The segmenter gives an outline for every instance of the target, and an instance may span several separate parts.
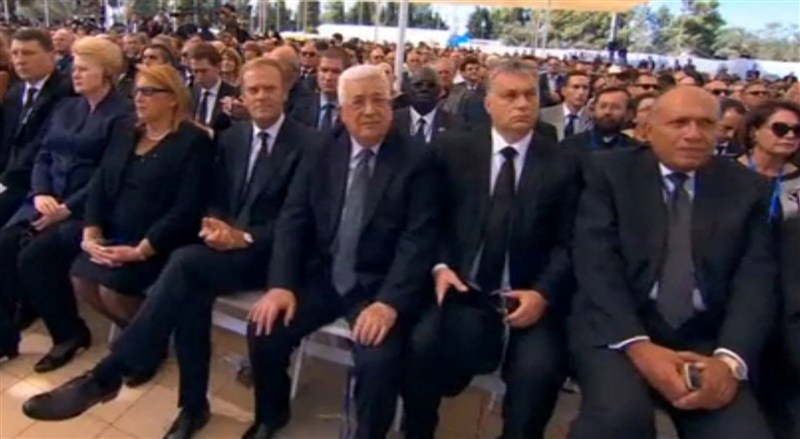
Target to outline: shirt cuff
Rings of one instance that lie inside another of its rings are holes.
[[[447,264],[443,263],[439,263],[435,265],[431,271],[432,274],[434,275],[438,272],[443,269],[449,269],[449,267]]]
[[[729,349],[723,348],[718,348],[713,352],[714,356],[726,356],[736,361],[740,365],[745,380],[749,379],[749,371],[747,363],[737,354]]]
[[[647,336],[637,336],[630,338],[615,344],[608,345],[609,349],[616,350],[624,350],[633,344],[644,341],[650,341],[650,338]]]

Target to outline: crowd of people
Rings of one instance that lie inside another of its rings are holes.
[[[254,423],[243,439],[271,439],[291,420],[289,358],[304,338],[339,317],[348,320],[353,338],[356,439],[383,439],[391,428],[399,396],[405,408],[405,438],[435,438],[440,400],[460,394],[476,375],[499,372],[506,385],[502,408],[502,439],[543,438],[565,380],[572,378],[581,393],[581,407],[568,432],[571,439],[655,439],[654,410],[663,410],[672,418],[681,439],[800,438],[800,258],[800,86],[793,77],[773,82],[699,73],[691,69],[657,71],[646,63],[636,68],[570,59],[490,55],[468,50],[409,45],[401,72],[395,72],[393,45],[343,40],[284,41],[277,34],[260,40],[228,28],[218,35],[81,32],[20,28],[7,35],[0,51],[2,110],[0,175],[0,360],[14,361],[23,332],[41,318],[52,339],[52,349],[33,366],[38,374],[60,369],[92,344],[92,335],[78,308],[83,303],[122,329],[107,355],[92,370],[25,402],[23,414],[38,420],[67,420],[116,397],[122,386],[138,387],[154,378],[173,344],[180,370],[179,411],[165,438],[192,438],[208,423],[212,312],[217,297],[249,291],[264,291],[249,313],[247,338],[255,401]]]

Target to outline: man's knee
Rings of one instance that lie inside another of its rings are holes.
[[[645,439],[653,437],[655,429],[655,417],[653,404],[647,396],[620,393],[612,395],[605,395],[602,401],[595,400],[591,403],[585,400],[581,406],[579,414],[569,435],[569,439],[589,439],[604,438],[627,439]],[[584,398],[592,398],[592,396],[583,394]]]

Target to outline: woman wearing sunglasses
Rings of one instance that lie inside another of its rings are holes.
[[[213,158],[211,141],[206,131],[189,121],[189,94],[178,72],[172,66],[140,66],[133,97],[139,124],[130,128],[119,142],[112,145],[91,186],[86,211],[81,254],[74,262],[71,273],[74,290],[79,297],[123,329],[134,316],[144,298],[144,292],[159,274],[171,251],[192,241],[196,236],[205,205],[208,179]]]
[[[116,44],[98,37],[85,37],[74,44],[72,78],[74,89],[79,96],[66,99],[55,108],[40,141],[40,149],[34,163],[30,196],[0,232],[0,296],[9,291],[15,291],[28,300],[42,318],[53,341],[53,347],[33,368],[40,373],[57,369],[69,362],[79,350],[86,348],[91,344],[90,332],[83,320],[79,318],[68,273],[72,262],[80,252],[82,219],[89,183],[109,146],[116,142],[130,123],[133,107],[129,100],[114,90],[114,82],[122,70],[123,62],[122,52]],[[4,347],[0,342],[0,358]]]

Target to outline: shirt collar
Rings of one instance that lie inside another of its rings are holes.
[[[320,108],[324,108],[328,103],[333,104],[335,108],[337,104],[337,103],[336,99],[331,99],[326,95],[324,93],[320,93]]]
[[[44,85],[50,77],[50,75],[49,75],[44,78],[33,84],[31,84],[27,82],[25,84],[25,94],[31,87],[35,87],[38,94],[43,89]]]
[[[266,132],[269,136],[270,141],[274,141],[277,137],[281,127],[285,119],[285,117],[282,113],[278,120],[269,127],[265,129],[262,129],[257,126],[255,122],[253,122],[253,129],[254,137],[257,137],[257,133]]]
[[[672,184],[671,180],[668,179],[668,176],[679,171],[674,171],[659,161],[659,167],[662,179]],[[690,171],[683,173],[688,176],[687,183],[689,183],[689,187],[693,187],[694,179],[695,179],[696,171]]]
[[[492,151],[493,155],[499,154],[505,147],[510,146],[514,148],[517,152],[517,157],[524,158],[533,136],[533,131],[531,131],[518,141],[512,144],[506,141],[494,127],[492,129]]]
[[[367,149],[371,149],[374,153],[377,158],[378,153],[381,147],[380,143],[370,148],[364,146],[359,143],[355,138],[351,136],[351,161],[355,160],[361,152],[362,150]]]
[[[201,87],[201,93],[207,91],[205,90],[209,91],[211,96],[217,96],[219,92],[219,90],[221,86],[222,81],[223,80],[219,79],[216,84],[209,89],[206,89]]]
[[[566,104],[562,104],[563,113],[566,120],[571,115],[579,116],[582,110],[580,110],[576,112],[571,112],[569,108],[568,108]]]
[[[425,115],[420,115],[413,107],[409,107],[410,111],[412,127],[416,127],[420,118],[425,120],[426,124],[426,127],[431,127],[435,118],[437,109],[434,107],[430,112]]]

